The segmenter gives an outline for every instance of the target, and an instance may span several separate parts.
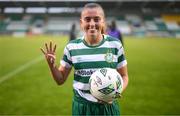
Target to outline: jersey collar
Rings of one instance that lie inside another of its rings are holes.
[[[88,44],[85,40],[85,36],[82,37],[82,38],[84,45],[88,46],[86,47],[91,47],[92,48],[101,46],[105,41],[107,37],[107,35],[103,34],[103,38],[101,42],[99,44],[92,46]]]

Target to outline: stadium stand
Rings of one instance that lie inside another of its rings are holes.
[[[47,30],[46,28],[47,32],[59,32],[57,33],[64,32],[64,33],[68,32],[71,26],[71,24],[73,20],[72,20],[69,18],[54,17],[50,17],[48,20],[47,25]]]
[[[2,13],[0,15],[0,34],[24,35],[27,34],[68,34],[73,23],[77,24],[77,29],[80,34],[80,30],[79,23],[80,10],[86,2],[80,1],[72,2],[59,1],[52,2],[48,1],[42,3],[37,0],[36,2],[8,1],[10,2],[4,1],[0,1],[0,8]],[[157,0],[157,2],[149,0],[148,2],[144,0],[132,1],[127,2],[123,0],[117,1],[103,1],[99,0],[98,3],[102,5],[107,15],[107,23],[111,21],[112,19],[116,19],[118,28],[121,30],[122,34],[126,35],[147,36],[160,36],[167,37],[171,36],[179,38],[180,34],[180,2],[175,0],[176,1],[163,1]],[[23,13],[7,13],[3,12],[5,8],[9,7],[11,8],[15,8],[18,6],[24,8]],[[30,7],[42,7],[47,9],[45,13],[30,13],[25,11]],[[53,7],[53,9],[58,8],[62,8],[53,13],[49,13],[48,7]]]
[[[25,17],[29,17],[30,21],[30,25],[28,30],[28,34],[36,34],[34,35],[40,34],[44,34],[45,32],[45,28],[46,24],[45,21],[45,17],[41,16],[36,16],[38,15],[34,16],[27,16]]]
[[[177,38],[180,38],[180,15],[162,15],[163,21],[164,19],[165,25],[166,25],[168,30],[171,34]]]
[[[122,33],[128,35],[132,34],[131,33],[131,28],[129,23],[127,22],[129,21],[123,20],[117,20],[117,22],[116,22],[118,27],[117,27],[121,32]]]

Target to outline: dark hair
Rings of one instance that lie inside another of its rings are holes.
[[[111,25],[111,29],[115,30],[116,28],[116,24],[115,20],[112,20]]]
[[[85,3],[83,10],[82,11],[87,8],[100,8],[102,11],[104,18],[105,16],[104,11],[102,7],[100,7],[102,6],[97,3],[87,3],[86,5]]]
[[[101,7],[102,9],[101,5],[100,5],[97,3],[88,3],[84,5],[84,8],[90,8]]]

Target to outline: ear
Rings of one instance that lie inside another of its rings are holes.
[[[82,23],[82,19],[80,17],[80,26]]]
[[[80,17],[80,26],[83,31],[82,23],[82,19]]]
[[[104,20],[103,23],[102,34],[106,34],[106,28],[107,30],[106,22]]]

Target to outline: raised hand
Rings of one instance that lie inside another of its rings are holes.
[[[49,46],[46,42],[45,45],[46,50],[45,50],[42,48],[40,48],[43,53],[44,54],[47,61],[50,66],[54,65],[56,57],[55,55],[56,47],[56,43],[54,46],[53,44],[50,40]]]

